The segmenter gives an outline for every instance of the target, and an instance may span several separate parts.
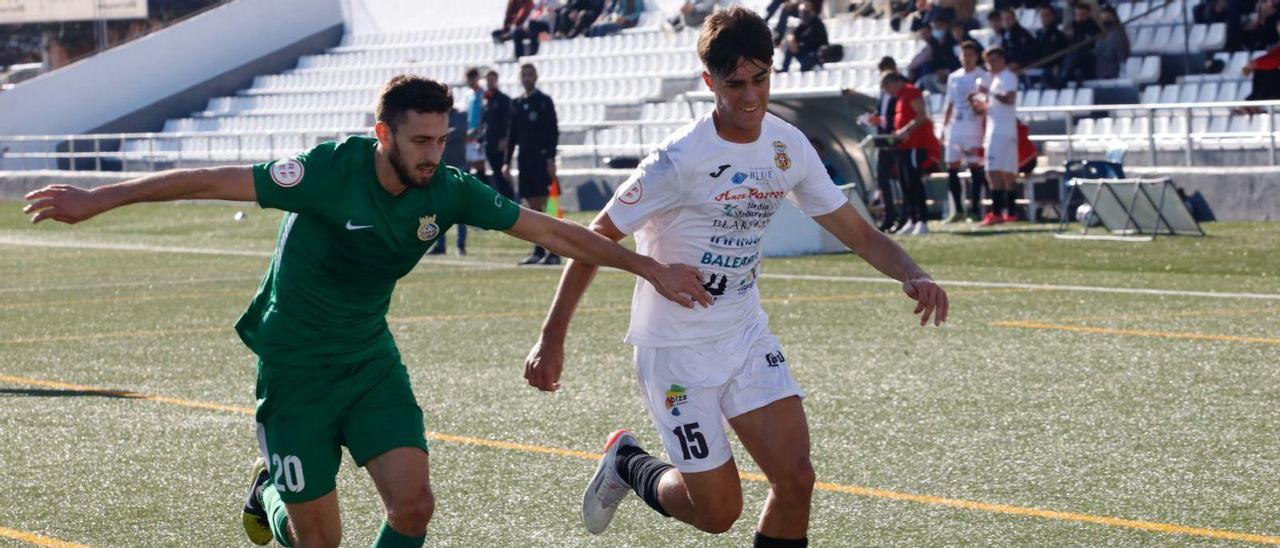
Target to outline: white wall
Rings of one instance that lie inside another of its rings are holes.
[[[340,0],[238,0],[227,5],[86,60],[22,83],[0,95],[0,135],[82,133],[103,125],[343,22]]]
[[[427,29],[459,27],[469,28],[478,26],[497,28],[501,26],[507,4],[507,0],[341,0],[349,34],[389,33]]]

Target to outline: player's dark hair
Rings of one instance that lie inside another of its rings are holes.
[[[1004,48],[998,45],[994,45],[987,48],[984,53],[984,57],[988,57],[992,55],[997,55],[1003,60],[1007,60],[1007,57],[1005,53]]]
[[[699,57],[709,73],[723,78],[733,73],[739,62],[745,59],[759,62],[768,67],[772,66],[774,49],[772,41],[772,34],[766,22],[752,10],[736,5],[727,9],[713,13],[705,20],[699,37],[697,49]]]
[[[485,76],[487,78],[491,76],[497,77],[500,74],[494,69],[491,68],[486,71]]]
[[[887,71],[897,71],[897,66],[895,58],[891,56],[885,56],[881,58],[878,64],[878,68],[880,72]]]
[[[478,67],[471,67],[466,70],[465,75],[467,80],[475,79],[480,77],[480,71]]]
[[[971,40],[965,40],[960,46],[962,50],[970,50],[978,54],[982,54],[983,48],[975,41]]]
[[[409,110],[419,113],[447,113],[454,106],[454,99],[450,87],[438,81],[414,75],[397,75],[386,83],[381,91],[375,112],[376,120],[390,125],[393,131]]]
[[[994,10],[989,12],[987,16],[987,21],[999,20],[1002,16],[998,10]]]
[[[904,83],[908,81],[904,76],[896,72],[886,72],[882,74],[881,85],[882,87],[889,84],[896,83]]]

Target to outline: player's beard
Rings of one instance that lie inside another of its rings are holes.
[[[428,162],[419,163],[412,171],[405,163],[398,144],[394,144],[388,154],[388,159],[396,172],[403,186],[410,187],[425,188],[426,184],[439,168],[439,164]],[[414,170],[429,169],[433,170],[431,174],[423,177],[421,181],[417,180],[414,176]]]

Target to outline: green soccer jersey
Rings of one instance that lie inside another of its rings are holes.
[[[254,165],[254,182],[259,206],[285,210],[272,262],[249,308],[235,325],[241,338],[265,363],[295,366],[356,363],[398,353],[385,319],[396,281],[411,271],[431,245],[452,226],[459,223],[495,230],[508,230],[517,220],[520,208],[475,178],[442,165],[424,188],[411,187],[399,196],[392,196],[379,184],[374,167],[376,139],[353,136],[342,143],[327,142],[294,158]]]

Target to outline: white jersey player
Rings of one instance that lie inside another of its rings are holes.
[[[987,226],[1015,220],[1012,210],[1018,167],[1018,157],[1016,99],[1018,84],[1017,76],[1006,68],[1006,58],[1004,50],[998,46],[990,48],[984,53],[990,72],[990,77],[981,81],[972,103],[976,110],[986,115],[984,150],[986,157],[986,170],[990,179],[993,202],[993,207],[981,224]]]
[[[629,433],[622,429],[608,437],[603,458],[584,495],[583,518],[589,533],[603,532],[625,494],[634,490],[655,510],[711,533],[727,532],[742,511],[741,483],[725,429],[726,420],[773,485],[753,542],[758,546],[805,546],[814,473],[809,459],[809,437],[798,384],[760,306],[761,237],[784,198],[802,210],[879,270],[903,282],[904,292],[917,301],[922,323],[946,321],[947,295],[896,244],[866,222],[831,181],[812,146],[799,130],[767,112],[773,50],[771,33],[764,21],[751,10],[735,6],[712,14],[703,27],[698,49],[706,70],[702,77],[715,96],[716,110],[670,135],[618,190],[591,227],[614,241],[634,233],[640,254],[699,267],[704,287],[716,298],[710,306],[688,308],[663,302],[648,283],[635,285],[627,342],[635,346],[635,374],[671,465],[643,451]],[[595,273],[596,266],[571,261],[563,276],[541,337],[526,361],[525,379],[542,390],[557,390],[563,363],[563,342],[573,311]]]
[[[949,190],[955,205],[954,213],[947,222],[955,222],[963,219],[965,212],[962,189],[959,173],[961,168],[967,166],[970,176],[971,213],[975,217],[979,216],[982,187],[986,184],[981,151],[983,143],[984,121],[982,116],[973,110],[969,101],[970,96],[976,91],[980,82],[989,79],[988,73],[979,65],[980,47],[976,42],[966,41],[960,46],[962,65],[948,76],[944,121],[945,140],[944,147],[944,161],[947,165]]]

